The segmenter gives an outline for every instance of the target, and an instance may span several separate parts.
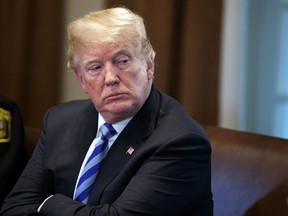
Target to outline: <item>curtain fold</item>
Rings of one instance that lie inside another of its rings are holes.
[[[0,94],[5,96],[13,100],[17,103],[22,114],[24,123],[31,126],[41,126],[44,113],[50,107],[59,102],[59,88],[61,73],[60,75],[63,47],[62,43],[63,21],[63,5],[62,1],[54,0],[39,0],[35,1],[27,0],[16,1],[6,0],[0,0],[0,24],[1,28],[0,41]]]
[[[155,82],[156,86],[178,100],[188,112],[192,116],[198,121],[203,124],[218,125],[219,83],[220,42],[222,11],[222,0],[205,1],[201,0],[107,0],[106,7],[125,6],[140,14],[144,18],[147,28],[148,35],[156,52],[156,61]]]

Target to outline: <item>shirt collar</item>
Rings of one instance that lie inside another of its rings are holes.
[[[119,135],[130,121],[133,117],[128,117],[130,118],[127,118],[119,122],[112,124],[112,125],[117,132],[118,136]],[[99,129],[105,122],[104,118],[102,117],[100,113],[98,113],[98,125],[96,137],[99,137]]]

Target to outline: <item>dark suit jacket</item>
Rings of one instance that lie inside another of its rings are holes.
[[[211,168],[210,163],[211,147],[202,127],[189,117],[182,108],[175,100],[153,88],[151,94],[141,109],[128,124],[111,147],[102,165],[89,198],[88,204],[84,205],[76,201],[72,200],[74,188],[81,165],[87,151],[96,133],[98,114],[90,100],[69,102],[51,109],[46,113],[43,132],[31,159],[23,174],[7,199],[2,211],[3,215],[26,215],[33,214],[41,202],[50,195],[55,194],[44,205],[41,211],[44,215],[70,216],[75,215],[122,215],[126,216],[145,215],[182,215],[208,216],[213,215],[213,204],[211,190]],[[126,153],[130,146],[135,149],[131,155]]]

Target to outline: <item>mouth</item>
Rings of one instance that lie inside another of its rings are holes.
[[[104,98],[106,99],[104,100],[116,100],[123,99],[123,96],[124,98],[126,94],[124,93],[112,93],[114,94],[110,94]]]

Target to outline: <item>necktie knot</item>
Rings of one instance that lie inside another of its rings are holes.
[[[101,134],[101,139],[103,140],[107,140],[109,139],[116,134],[117,134],[117,132],[113,127],[112,125],[108,123],[104,123],[99,129]]]

